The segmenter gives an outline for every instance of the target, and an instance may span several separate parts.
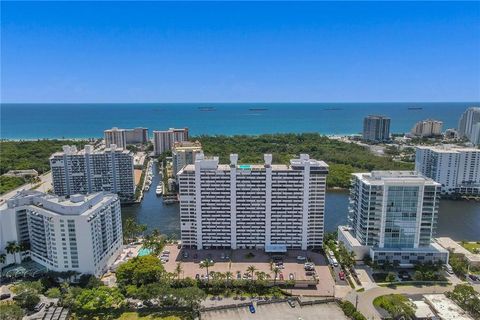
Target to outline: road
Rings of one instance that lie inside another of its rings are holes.
[[[15,195],[19,192],[25,190],[29,190],[36,186],[40,184],[41,185],[35,189],[42,192],[46,192],[51,189],[52,189],[52,175],[50,171],[40,176],[39,175],[40,181],[41,182],[35,183],[28,183],[17,188],[1,196],[0,197],[0,205],[4,203],[7,199],[9,199]]]

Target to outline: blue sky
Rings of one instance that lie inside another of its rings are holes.
[[[1,2],[1,102],[296,102],[480,101],[480,2],[360,2],[280,3],[226,2],[222,3],[178,2]]]

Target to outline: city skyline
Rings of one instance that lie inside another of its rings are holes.
[[[480,101],[480,96],[480,44],[477,40],[480,28],[480,6],[477,2],[375,3],[157,3],[88,3],[2,2],[2,102],[187,102],[191,101],[224,102],[294,101],[365,102]]]

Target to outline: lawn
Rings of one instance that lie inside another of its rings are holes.
[[[476,241],[478,242],[461,242],[461,244],[464,248],[473,253],[480,253],[480,241]]]
[[[179,320],[183,319],[177,316],[164,316],[166,317],[154,315],[156,314],[155,313],[148,315],[139,314],[138,312],[125,312],[116,320]]]

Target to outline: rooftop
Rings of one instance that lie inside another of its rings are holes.
[[[424,296],[427,304],[430,305],[437,314],[440,319],[445,320],[474,320],[469,315],[454,302],[448,298],[443,294],[429,294]]]
[[[372,185],[397,184],[422,184],[436,186],[440,186],[440,184],[431,179],[424,176],[416,171],[373,171],[369,173],[354,173],[353,175],[355,176],[363,182]]]
[[[444,144],[446,145],[430,146],[419,146],[415,147],[418,149],[425,150],[430,150],[439,153],[451,153],[470,152],[475,151],[480,153],[480,149],[471,147],[462,147],[454,145],[450,145]]]

